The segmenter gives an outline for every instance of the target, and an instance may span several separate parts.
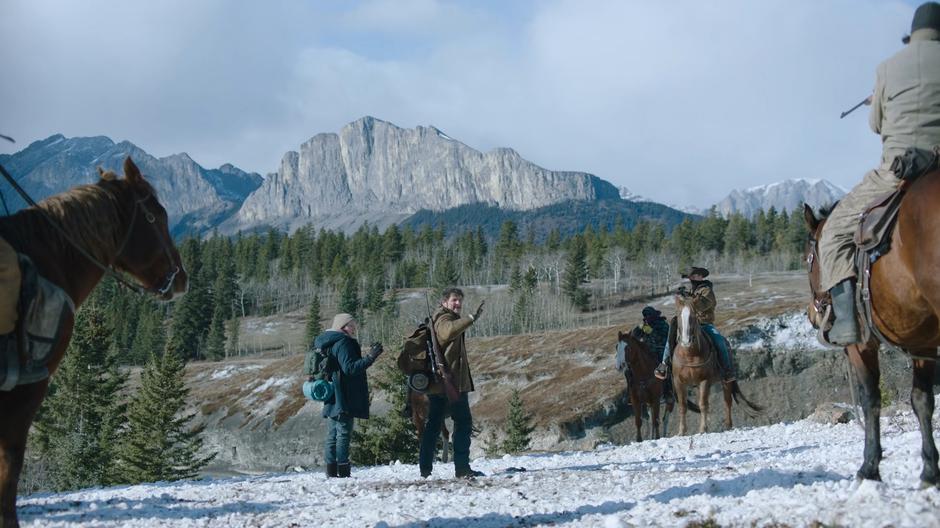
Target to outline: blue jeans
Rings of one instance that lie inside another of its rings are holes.
[[[329,422],[327,435],[325,445],[325,463],[330,464],[334,463],[341,464],[349,464],[349,448],[354,422],[354,417],[342,414],[334,418],[328,418]]]
[[[708,335],[719,350],[719,360],[723,368],[727,369],[731,369],[731,362],[730,351],[727,346],[727,342],[724,338],[718,331],[714,325],[705,323],[700,326]],[[670,344],[667,340],[662,357],[662,362],[668,364],[671,360],[671,351]]]
[[[448,409],[454,422],[453,443],[455,469],[469,468],[469,453],[471,441],[472,418],[469,407],[468,393],[463,392],[457,402],[450,403],[445,395],[429,395],[429,411],[420,445],[419,458],[419,465],[422,472],[427,473],[431,471],[436,453],[437,440],[440,435],[433,433],[440,431],[445,414]]]

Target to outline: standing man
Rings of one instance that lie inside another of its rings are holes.
[[[855,306],[856,271],[854,263],[855,245],[853,237],[861,215],[873,200],[897,189],[902,180],[891,170],[892,162],[909,148],[929,150],[940,144],[940,3],[928,2],[917,8],[913,17],[910,36],[902,39],[907,46],[878,66],[874,91],[867,101],[871,106],[870,125],[873,131],[881,136],[883,149],[880,166],[870,171],[834,208],[824,224],[819,242],[820,286],[831,293],[834,322],[827,335],[828,342],[837,345],[852,345],[861,339]]]
[[[706,268],[698,267],[692,267],[680,276],[689,280],[691,285],[691,292],[687,292],[684,286],[680,288],[679,293],[691,297],[694,314],[702,329],[709,337],[719,351],[718,358],[724,384],[736,381],[733,364],[727,341],[718,331],[714,324],[717,302],[712,283],[705,278],[710,274]],[[672,343],[667,339],[663,354],[662,362],[656,369],[654,373],[657,378],[665,380],[671,361]]]
[[[329,355],[332,365],[330,379],[334,385],[334,397],[324,403],[322,416],[328,419],[329,423],[325,446],[326,470],[328,477],[350,478],[351,468],[349,456],[349,447],[355,418],[365,419],[369,418],[369,389],[366,371],[384,351],[380,343],[373,343],[369,354],[363,358],[360,345],[356,338],[357,332],[357,323],[351,314],[339,313],[334,317],[331,328],[315,339],[314,346],[323,350],[329,349]]]
[[[469,462],[469,454],[471,441],[472,419],[468,399],[468,393],[474,390],[467,354],[465,340],[465,332],[482,314],[482,302],[475,312],[465,317],[461,317],[464,294],[459,288],[446,288],[442,295],[441,306],[433,316],[433,328],[446,363],[453,377],[459,396],[458,401],[450,402],[444,392],[444,387],[439,380],[432,384],[429,393],[429,412],[424,431],[439,431],[448,409],[454,422],[453,442],[455,474],[456,478],[472,478],[484,474],[472,469]],[[420,475],[425,478],[431,475],[438,434],[423,434],[421,441],[419,456]]]

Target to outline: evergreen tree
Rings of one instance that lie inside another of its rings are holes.
[[[323,331],[320,321],[321,317],[321,309],[319,295],[314,295],[309,307],[305,329],[305,343],[309,344],[313,342],[316,337]]]
[[[239,336],[240,326],[238,317],[234,317],[227,322],[228,329],[227,332],[228,336],[227,343],[227,357],[239,356]]]
[[[221,309],[216,309],[213,315],[208,331],[206,342],[206,349],[205,354],[208,359],[215,361],[225,358],[225,346],[226,342],[225,333],[225,323]]]
[[[136,334],[132,343],[130,354],[131,363],[142,366],[147,360],[152,352],[165,349],[166,331],[164,327],[164,315],[162,309],[151,300],[142,309]]]
[[[192,427],[190,423],[194,415],[182,415],[189,391],[184,382],[184,362],[175,354],[168,351],[161,354],[156,352],[152,354],[141,376],[141,385],[129,405],[126,436],[118,455],[117,463],[127,483],[181,480],[195,477],[201,469],[213,459],[215,455],[202,456],[198,453],[202,447],[201,429]]]
[[[385,393],[391,405],[389,412],[383,416],[373,416],[368,420],[361,421],[362,427],[354,429],[351,450],[352,461],[357,464],[368,465],[388,464],[397,460],[406,463],[412,464],[417,462],[418,452],[418,438],[414,427],[409,418],[402,416],[407,397],[407,389],[404,375],[392,363],[385,363],[380,368],[380,373],[375,382],[377,389]]]
[[[338,308],[341,312],[350,314],[358,318],[360,305],[360,301],[358,295],[358,290],[355,277],[351,273],[347,273],[344,279]]]
[[[36,425],[38,436],[37,443],[44,459],[48,464],[53,487],[62,490],[113,484],[116,476],[113,464],[126,409],[120,397],[127,378],[118,370],[116,354],[112,346],[112,330],[106,323],[104,311],[92,302],[83,306],[76,315],[75,328],[68,350],[50,386],[50,395],[44,403]]]
[[[449,250],[440,251],[436,260],[432,283],[438,295],[446,288],[456,286],[460,281],[460,275],[453,251]]]
[[[568,252],[564,274],[562,281],[562,291],[576,307],[582,310],[586,310],[589,304],[590,297],[590,293],[580,286],[587,282],[588,273],[587,262],[587,252],[585,243],[583,237],[576,235],[572,240],[571,246]]]
[[[535,428],[531,424],[531,416],[526,412],[521,398],[518,389],[514,389],[509,400],[509,407],[507,417],[507,437],[501,446],[503,452],[512,454],[521,452],[529,449],[531,442],[531,435]]]

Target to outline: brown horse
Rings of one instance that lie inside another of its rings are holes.
[[[643,413],[642,409],[644,404],[649,408],[651,425],[650,435],[653,440],[665,435],[668,428],[668,418],[674,407],[674,399],[667,401],[662,423],[662,428],[660,428],[660,402],[664,392],[665,382],[654,376],[654,370],[659,361],[659,357],[646,344],[629,333],[618,332],[617,353],[618,367],[623,373],[626,379],[636,430],[636,442],[643,441],[641,429]]]
[[[763,408],[748,401],[741,391],[737,381],[723,384],[718,359],[718,349],[706,335],[695,315],[690,296],[681,293],[675,296],[677,314],[676,323],[676,341],[672,358],[672,376],[676,395],[685,395],[688,387],[699,385],[698,404],[700,408],[700,422],[699,433],[705,433],[707,429],[710,385],[714,383],[721,383],[723,388],[725,416],[724,424],[726,429],[732,429],[732,419],[731,412],[732,400],[745,403],[747,407],[756,414],[762,412]],[[686,430],[686,416],[687,406],[685,398],[678,398],[679,406],[679,435],[684,435]]]
[[[427,394],[413,390],[409,390],[408,394],[411,410],[411,419],[416,429],[419,445],[424,432],[429,411],[429,400]],[[442,421],[440,435],[443,444],[441,454],[444,463],[449,462],[450,442],[449,432],[444,421]]]
[[[923,469],[920,478],[923,486],[940,486],[940,471],[938,467],[938,453],[932,434],[932,416],[934,409],[933,385],[940,341],[940,246],[936,242],[940,233],[940,214],[936,213],[936,205],[940,199],[940,173],[933,172],[914,181],[902,199],[896,223],[891,234],[891,250],[872,264],[870,275],[870,289],[873,323],[885,338],[912,355],[913,365],[911,404],[921,428]],[[881,397],[879,386],[880,374],[878,358],[879,341],[872,337],[868,342],[850,345],[844,349],[855,372],[865,423],[864,461],[856,476],[862,479],[880,480],[879,464],[882,457],[880,441],[880,419]],[[805,253],[813,299],[808,310],[810,321],[816,329],[827,324],[824,314],[832,303],[828,292],[820,290],[817,244],[827,213],[817,218],[810,206],[804,206],[804,216],[809,228],[809,236]]]
[[[125,178],[119,178],[111,172],[101,172],[101,179],[95,184],[80,186],[50,198],[8,217],[0,218],[0,235],[18,252],[29,256],[42,276],[62,288],[78,306],[84,301],[105,273],[101,265],[129,273],[139,281],[143,289],[167,300],[187,289],[187,277],[168,230],[166,211],[158,201],[154,190],[128,157],[124,163]],[[49,378],[35,383],[22,385],[0,394],[0,497],[1,527],[18,527],[15,506],[18,480],[22,467],[28,431],[48,386]],[[50,374],[55,371],[65,353],[72,331],[73,319],[69,318],[48,366]]]

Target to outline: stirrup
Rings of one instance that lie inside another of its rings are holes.
[[[654,375],[657,379],[664,380],[667,378],[668,371],[668,367],[665,362],[661,362],[654,371]]]

